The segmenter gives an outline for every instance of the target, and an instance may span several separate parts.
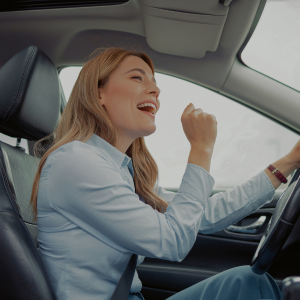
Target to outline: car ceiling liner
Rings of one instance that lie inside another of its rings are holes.
[[[229,10],[229,5],[232,0],[196,0],[142,0],[142,6],[146,40],[150,47],[159,52],[168,54],[193,58],[203,58],[207,51],[216,51],[218,46],[223,29]]]
[[[100,6],[117,5],[124,4],[130,0],[0,0],[0,12],[11,11],[35,10],[49,9],[62,8],[81,7],[96,6]]]

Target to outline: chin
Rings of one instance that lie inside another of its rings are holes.
[[[141,137],[148,136],[152,134],[156,131],[156,126],[154,125],[151,129],[150,131],[150,129],[148,130],[143,131],[143,134],[142,132]]]

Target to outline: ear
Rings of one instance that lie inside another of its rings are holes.
[[[100,104],[103,105],[105,104],[104,97],[104,92],[103,88],[98,88],[98,96]]]

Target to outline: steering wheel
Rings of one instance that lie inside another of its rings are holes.
[[[267,272],[271,264],[279,253],[290,234],[300,214],[300,169],[297,169],[287,189],[283,192],[278,201],[273,215],[262,237],[251,262],[251,268],[254,273],[261,275]]]

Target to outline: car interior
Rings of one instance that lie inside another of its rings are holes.
[[[47,0],[12,0],[0,3],[0,228],[0,299],[56,299],[47,271],[38,253],[38,229],[31,210],[30,201],[32,186],[40,157],[34,156],[33,147],[37,141],[51,134],[58,123],[67,102],[59,75],[64,68],[72,66],[82,66],[92,52],[98,48],[117,47],[144,52],[152,59],[156,72],[169,75],[196,84],[248,108],[298,135],[300,131],[300,91],[249,67],[242,59],[242,53],[255,31],[264,10],[270,0],[117,0],[65,0],[61,1]],[[241,265],[251,265],[254,272],[260,274],[267,272],[273,277],[283,292],[285,300],[300,299],[300,222],[300,171],[296,170],[283,191],[276,191],[273,200],[250,215],[222,231],[210,234],[199,233],[192,249],[182,262],[177,262],[148,258],[136,268],[143,285],[142,293],[146,300],[156,300],[165,299],[184,289],[221,272]],[[214,188],[213,193],[225,192],[226,188]]]

